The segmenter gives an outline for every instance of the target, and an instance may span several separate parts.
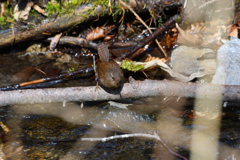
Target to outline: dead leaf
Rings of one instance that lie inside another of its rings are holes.
[[[170,33],[168,33],[164,35],[161,41],[161,45],[166,47],[167,49],[171,48],[172,44],[172,40],[169,34]]]
[[[191,29],[184,30],[179,27],[177,23],[176,26],[177,30],[178,28],[179,33],[177,42],[184,45],[194,47],[214,48],[217,49],[222,45],[221,39],[222,35],[226,34],[226,31],[227,27],[223,25],[218,25],[213,27],[210,22],[210,27],[207,27],[202,23],[191,24]]]
[[[62,33],[55,35],[50,44],[50,47],[49,47],[52,52],[53,50],[56,46],[59,41],[60,37],[61,37]]]
[[[104,36],[104,29],[98,27],[96,28],[89,33],[86,37],[87,40],[91,41],[105,37]]]
[[[202,38],[202,34],[200,33],[201,34],[194,32],[190,31],[192,30],[188,31],[190,30],[186,31],[182,30],[178,25],[177,23],[176,26],[177,30],[178,28],[179,33],[177,42],[180,44],[183,44],[189,46],[201,46],[203,42]],[[197,29],[199,29],[198,27]]]
[[[31,2],[28,2],[24,10],[20,11],[19,12],[19,8],[18,5],[15,6],[14,11],[14,18],[17,22],[19,19],[27,20],[32,6],[34,5],[34,3],[30,1]]]
[[[28,81],[34,72],[35,71],[35,67],[29,67],[27,68],[22,70],[17,73],[11,77],[10,82],[16,82],[14,83],[19,82],[17,83],[21,82],[25,82]]]
[[[238,38],[238,28],[235,23],[231,28],[230,31],[229,36],[234,36]]]
[[[159,60],[165,63],[169,58],[168,59],[156,57],[151,57],[153,56],[149,57],[145,60],[145,62],[149,62],[153,60]]]
[[[44,12],[46,11],[37,5],[33,5],[33,10],[34,8],[37,12],[43,14],[41,15],[47,16],[47,13]]]

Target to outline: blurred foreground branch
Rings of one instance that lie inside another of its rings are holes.
[[[121,91],[119,90],[107,91],[101,88],[96,90],[96,86],[88,87],[80,87],[58,88],[36,89],[23,90],[7,91],[0,91],[0,100],[1,106],[16,104],[39,103],[61,102],[80,101],[90,101],[113,100],[117,100],[131,98],[138,98],[150,96],[174,96],[194,98],[211,99],[219,99],[219,92],[223,96],[222,100],[240,100],[240,86],[221,85],[211,84],[200,84],[188,82],[189,83],[180,82],[165,80],[160,81],[154,80],[136,81],[130,78],[130,83],[125,83]],[[196,98],[196,90],[198,90],[198,94]]]

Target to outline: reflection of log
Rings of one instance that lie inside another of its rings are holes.
[[[112,100],[116,100],[130,98],[137,98],[151,96],[175,96],[197,98],[215,99],[219,99],[218,95],[222,95],[224,100],[240,100],[240,86],[227,86],[211,84],[205,84],[187,83],[165,80],[161,81],[153,80],[138,81],[130,80],[132,82],[124,84],[124,85],[121,91],[121,97],[119,94],[120,91],[117,90],[111,91],[108,93],[102,89],[98,89],[95,91],[96,87],[79,87],[63,88],[41,89],[18,90],[14,91],[0,91],[0,103],[2,106],[12,104],[40,103],[58,102],[75,101],[89,101]],[[198,95],[195,94],[196,88],[198,91]],[[221,90],[224,89],[224,91]]]

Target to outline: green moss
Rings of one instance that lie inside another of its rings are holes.
[[[47,15],[52,14],[58,14],[59,13],[61,8],[60,3],[55,2],[55,3],[53,6],[50,1],[49,1],[45,9],[45,12],[49,14]]]
[[[125,69],[129,71],[136,72],[137,71],[141,71],[144,67],[144,65],[140,64],[136,64],[135,60],[134,62],[130,62],[126,60],[123,60],[123,62],[121,66],[121,68]]]
[[[0,16],[0,24],[2,25],[6,25],[7,23],[3,16]]]
[[[5,4],[5,11],[3,16],[0,16],[0,24],[1,26],[5,25],[9,25],[10,24],[11,26],[11,22],[14,22],[13,15],[13,13],[11,9],[7,3],[3,3]]]
[[[88,18],[88,16],[84,14],[78,13],[80,14],[76,14],[83,17]]]
[[[69,73],[75,71],[75,68],[69,68]]]
[[[31,15],[35,15],[39,13],[35,10],[35,9],[31,9],[30,12]]]
[[[6,17],[6,21],[9,21],[13,20],[11,17]]]
[[[176,21],[176,23],[180,20],[180,16],[177,16]]]
[[[161,17],[158,19],[158,27],[162,26],[163,25],[163,21]]]
[[[11,17],[6,17],[0,16],[0,25],[7,25],[11,23],[9,22],[14,22],[13,18]]]
[[[90,9],[86,10],[88,14],[93,15],[94,17],[95,11],[95,7],[99,5],[101,5],[104,9],[105,10],[110,7],[107,5],[109,4],[109,0],[68,0],[70,1],[65,1],[65,2],[61,4],[55,1],[54,5],[51,4],[51,2],[48,2],[46,9],[45,7],[45,12],[49,14],[58,14],[61,16],[65,15],[68,16],[72,15],[74,13],[74,9],[78,6],[82,5],[83,4],[92,4],[92,9]],[[114,17],[115,17],[124,13],[124,11],[122,8],[122,6],[120,6],[114,5],[116,6],[111,6],[111,8],[113,11],[113,12],[109,14],[113,16]]]
[[[85,3],[86,4],[90,3],[93,4],[93,8],[91,10],[87,11],[93,15],[94,13],[95,7],[98,5],[100,5],[107,9],[108,5],[108,0],[68,0],[70,1],[66,1],[60,5],[61,4],[55,1],[54,5],[50,4],[52,3],[50,2],[49,1],[45,9],[46,13],[51,14],[59,14],[60,16],[65,15],[70,15],[74,13],[74,8],[80,5]]]
[[[118,19],[119,15],[125,14],[125,12],[123,8],[121,7],[116,6],[114,7],[113,8],[114,12],[113,12],[108,15],[112,15],[113,19],[113,21],[117,22],[115,21]],[[125,19],[123,19],[120,25],[122,25],[122,24],[124,20]]]

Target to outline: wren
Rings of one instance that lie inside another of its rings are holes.
[[[123,82],[124,78],[123,72],[122,71],[120,67],[113,59],[109,59],[109,51],[106,45],[102,44],[101,43],[98,47],[98,52],[100,61],[98,62],[97,63],[97,67],[98,81],[99,85],[105,88],[110,89],[115,89],[120,87]]]

